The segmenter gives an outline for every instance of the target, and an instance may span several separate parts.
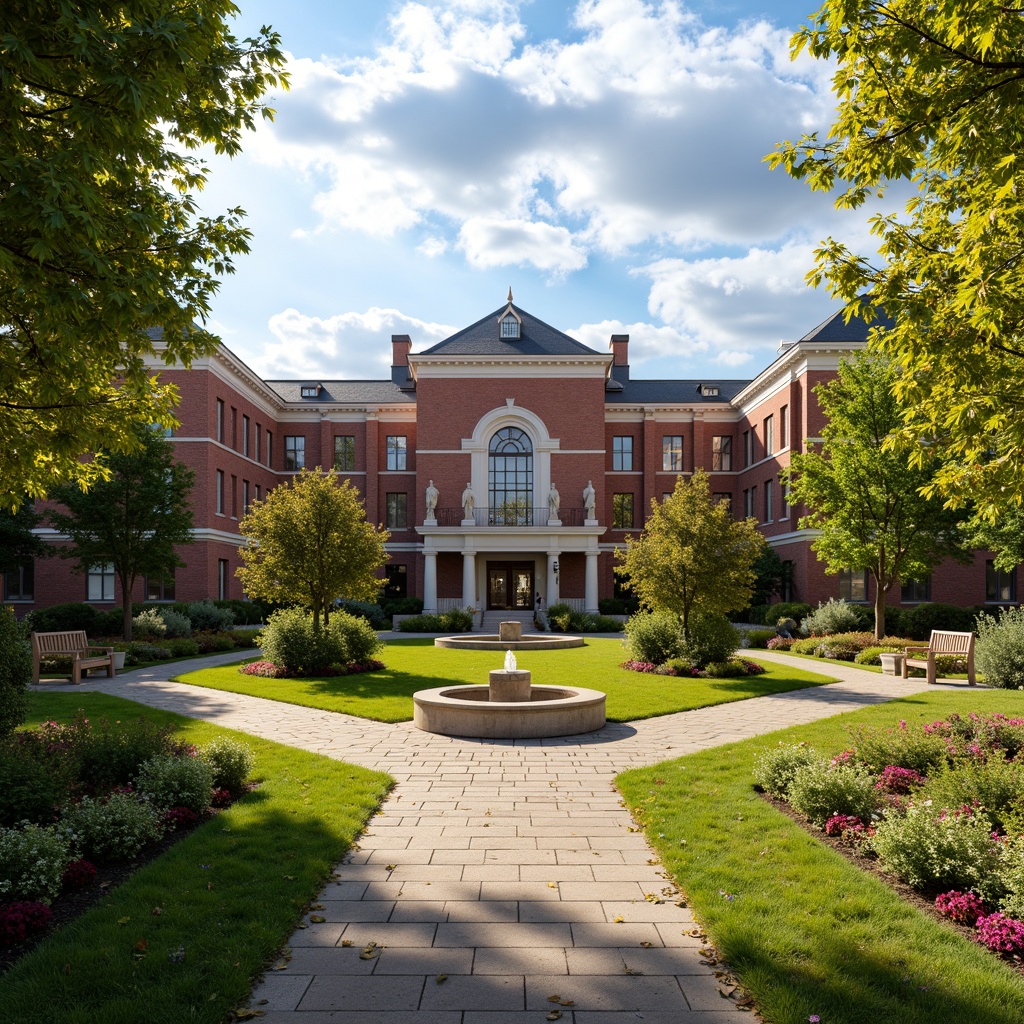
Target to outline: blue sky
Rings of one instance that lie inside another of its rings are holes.
[[[206,213],[241,205],[255,234],[251,255],[240,259],[215,300],[211,325],[250,366],[266,377],[386,377],[392,333],[409,333],[418,351],[501,306],[510,285],[519,306],[602,351],[611,333],[629,333],[635,376],[751,378],[774,358],[780,340],[797,339],[836,309],[834,302],[804,285],[815,245],[828,234],[863,242],[865,217],[837,213],[830,202],[761,162],[777,141],[829,125],[833,106],[826,64],[788,60],[788,37],[814,5],[796,0],[707,0],[703,2],[447,0],[345,2],[240,0],[239,35],[270,23],[283,35],[293,86],[271,98],[277,118],[247,137],[241,157],[215,160],[202,203]]]

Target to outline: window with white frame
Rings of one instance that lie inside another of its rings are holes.
[[[34,600],[34,564],[33,560],[28,560],[3,574],[2,581],[3,600],[10,602],[30,601]]]
[[[250,420],[248,416],[243,413],[242,420],[242,452],[244,456],[248,457],[250,452]]]
[[[388,470],[398,471],[407,470],[407,437],[399,435],[388,435],[386,442],[386,464]]]
[[[1007,572],[996,568],[994,560],[987,560],[986,565],[986,603],[1007,603],[1016,602],[1016,569]]]
[[[87,573],[87,601],[94,602],[112,602],[115,598],[115,572],[113,563],[103,564],[90,567]]]
[[[868,593],[867,580],[868,574],[866,570],[840,570],[839,575],[839,597],[850,602],[866,602]]]
[[[225,511],[224,496],[224,472],[221,470],[216,470],[216,514],[223,515]]]
[[[663,435],[663,471],[678,472],[683,472],[683,438],[679,435]]]
[[[712,471],[732,471],[732,436],[719,435],[712,438]]]
[[[285,435],[285,470],[302,470],[305,466],[305,436]]]
[[[398,493],[388,492],[386,496],[386,526],[390,529],[405,529],[408,525],[408,494],[403,492]]]
[[[613,471],[631,471],[633,467],[633,437],[629,435],[613,437],[613,453],[612,467]]]
[[[763,431],[765,454],[770,455],[774,453],[774,417],[770,415],[763,420]]]
[[[774,481],[771,479],[765,481],[764,488],[764,522],[769,523],[774,522],[773,496],[774,488]]]

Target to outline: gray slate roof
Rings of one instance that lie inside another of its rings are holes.
[[[802,341],[827,343],[836,342],[866,342],[871,328],[878,326],[888,328],[895,326],[894,322],[882,311],[877,311],[877,318],[869,325],[856,316],[847,323],[844,318],[843,310],[840,310],[798,340]]]
[[[315,405],[326,402],[335,402],[357,404],[398,403],[415,403],[415,392],[402,390],[390,380],[339,380],[329,381],[307,380],[267,380],[266,385],[271,388],[286,402]],[[322,388],[317,398],[302,397],[300,391],[302,387],[318,385]]]
[[[623,383],[621,391],[606,391],[605,404],[643,404],[682,403],[715,406],[725,405],[750,382],[745,380],[654,380],[634,379]],[[720,391],[717,397],[704,397],[698,389],[702,385],[717,385]]]
[[[419,354],[428,355],[508,357],[525,356],[592,356],[601,354],[561,332],[514,305],[513,309],[522,318],[521,335],[519,339],[500,339],[498,318],[507,309],[506,305],[466,328]]]

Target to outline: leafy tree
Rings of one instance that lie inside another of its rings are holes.
[[[135,450],[130,453],[111,452],[106,454],[111,477],[97,482],[85,493],[74,483],[55,488],[50,496],[65,507],[47,512],[51,525],[71,538],[72,546],[59,552],[62,556],[78,560],[74,571],[85,574],[93,566],[112,564],[121,588],[124,638],[132,639],[132,591],[139,576],[164,577],[183,564],[174,547],[192,542],[193,516],[189,499],[194,480],[194,472],[173,460],[172,446],[155,428],[135,428]]]
[[[28,559],[46,557],[54,553],[54,549],[41,541],[37,535],[32,532],[43,519],[34,509],[31,503],[24,501],[16,511],[9,511],[0,507],[0,574],[14,570]]]
[[[949,555],[965,561],[964,539],[958,527],[959,514],[943,507],[942,501],[922,496],[938,463],[933,454],[929,462],[916,468],[908,467],[906,454],[885,443],[901,425],[901,409],[892,389],[898,372],[885,360],[861,354],[839,364],[839,377],[815,388],[817,399],[827,417],[821,449],[794,454],[785,474],[790,483],[789,503],[807,505],[809,513],[799,519],[798,528],[821,531],[811,545],[832,574],[844,570],[867,570],[876,582],[875,613],[875,637],[884,637],[886,597],[891,588],[903,581],[924,578],[938,562]]]
[[[969,524],[970,542],[973,547],[991,549],[995,554],[995,567],[1007,573],[1024,561],[1024,509],[1020,506],[1012,506],[1003,510],[994,523],[976,520]]]
[[[244,563],[236,572],[249,596],[281,604],[301,604],[312,610],[314,627],[318,629],[322,612],[325,627],[329,622],[330,607],[335,599],[374,600],[382,583],[377,573],[389,559],[383,545],[391,534],[368,523],[359,493],[347,480],[339,484],[338,474],[319,469],[302,471],[290,484],[276,487],[261,501],[254,502],[238,527],[250,543],[239,550]]]
[[[754,576],[752,565],[765,544],[753,518],[735,522],[726,504],[712,498],[707,473],[698,469],[689,480],[680,477],[671,496],[662,502],[652,501],[652,513],[639,539],[628,538],[626,552],[616,551],[623,564],[615,567],[615,574],[627,578],[641,605],[653,611],[666,610],[678,615],[687,641],[691,616],[696,612],[706,615],[719,614],[746,607],[751,595]]]
[[[765,159],[822,192],[836,192],[838,208],[859,208],[896,181],[909,195],[904,210],[872,217],[880,260],[859,254],[831,237],[822,244],[810,280],[850,303],[846,313],[872,319],[872,309],[884,309],[896,326],[875,333],[873,344],[903,369],[896,382],[908,438],[938,439],[950,455],[927,481],[928,495],[942,493],[953,508],[979,501],[979,513],[989,521],[1024,495],[1024,163],[1020,151],[1024,125],[1024,18],[1019,7],[977,0],[929,4],[913,0],[828,0],[791,42],[794,56],[804,51],[835,64],[836,118],[825,141],[814,135],[783,144]],[[919,467],[929,462],[931,448],[912,447],[912,458]]]
[[[128,450],[135,442],[134,424],[172,426],[176,389],[149,376],[146,356],[184,364],[212,350],[217,339],[195,323],[206,318],[219,276],[232,271],[232,257],[247,251],[249,235],[238,208],[216,217],[197,217],[194,195],[205,184],[209,168],[192,153],[203,146],[231,156],[240,150],[241,133],[271,113],[259,99],[267,88],[284,83],[279,36],[264,27],[255,39],[237,40],[228,29],[228,19],[238,12],[231,0],[132,0],[71,3],[64,0],[5,0],[0,10],[0,352],[0,505],[15,507],[26,495],[44,497],[54,485],[73,480],[90,485],[109,471],[104,459],[84,458],[95,452]]]
[[[766,543],[751,566],[754,576],[753,593],[751,599],[752,605],[766,605],[771,603],[774,595],[782,593],[786,572],[783,562],[775,549]]]

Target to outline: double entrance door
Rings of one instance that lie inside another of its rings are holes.
[[[528,611],[533,609],[535,597],[534,563],[506,562],[487,562],[487,610],[515,610]]]

